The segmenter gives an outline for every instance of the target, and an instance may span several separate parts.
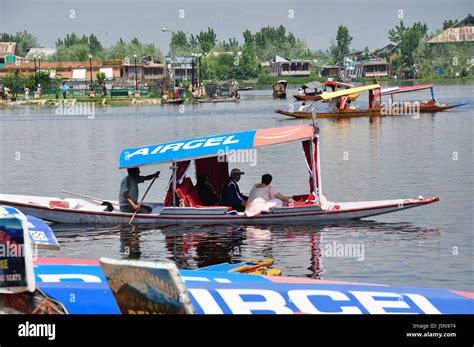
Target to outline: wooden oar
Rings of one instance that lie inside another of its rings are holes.
[[[138,207],[133,214],[128,224],[131,225],[142,204],[146,196],[154,182],[158,176],[160,174],[156,174],[149,186],[145,192],[138,206]]]
[[[107,200],[100,199],[95,197],[85,195],[73,192],[62,190],[61,191],[61,192],[67,194],[84,198],[90,200],[109,203],[118,207],[120,206],[120,205],[116,203],[112,203]]]

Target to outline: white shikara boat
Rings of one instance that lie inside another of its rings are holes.
[[[221,224],[260,224],[307,223],[352,220],[398,211],[439,201],[438,197],[432,198],[399,199],[358,202],[329,202],[322,193],[319,147],[319,129],[315,121],[312,125],[291,126],[280,128],[264,129],[197,138],[123,150],[120,157],[120,169],[172,162],[172,175],[170,179],[164,203],[145,204],[153,208],[150,214],[137,214],[133,223],[162,224]],[[302,142],[310,178],[310,193],[292,196],[295,202],[289,205],[272,209],[250,217],[227,206],[201,206],[199,197],[190,177],[185,176],[191,160],[195,160],[196,176],[202,173],[208,174],[214,188],[223,187],[224,181],[228,176],[228,162],[221,157],[236,150],[244,150],[294,141]],[[120,212],[115,201],[103,206],[100,200],[0,194],[0,204],[8,205],[19,209],[24,213],[52,222],[87,224],[124,224],[130,221],[132,214]]]

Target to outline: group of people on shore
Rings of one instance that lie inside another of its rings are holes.
[[[4,86],[3,89],[3,97],[5,101],[17,102],[18,97],[17,93],[12,92],[12,90],[6,86]],[[26,85],[25,85],[23,90],[24,92],[24,100],[29,103],[30,97],[30,92],[31,92],[30,88]],[[42,88],[40,83],[36,87],[36,91],[37,95],[41,95],[41,90]]]
[[[241,193],[238,183],[244,173],[239,169],[236,168],[231,170],[230,175],[222,190],[222,194],[218,194],[212,185],[209,175],[205,174],[198,175],[196,187],[202,206],[231,206],[233,210],[240,212],[245,212],[246,216],[251,217],[276,207],[282,207],[284,203],[290,204],[293,203],[293,199],[282,194],[278,190],[271,186],[272,178],[271,174],[264,174],[261,179],[261,182],[254,185],[248,196]],[[138,184],[159,176],[159,171],[154,174],[146,176],[141,176],[139,168],[130,168],[127,175],[121,182],[119,197],[120,211],[125,212],[132,213],[136,211],[140,213],[150,213],[151,209],[147,206],[138,204],[139,193]]]

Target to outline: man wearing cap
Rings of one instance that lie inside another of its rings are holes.
[[[239,182],[241,177],[244,173],[238,169],[232,169],[230,174],[230,178],[227,184],[224,188],[224,190],[222,194],[222,198],[220,204],[226,206],[232,206],[233,209],[239,212],[245,212],[245,207],[247,203],[248,197],[240,193],[240,190],[237,182]]]

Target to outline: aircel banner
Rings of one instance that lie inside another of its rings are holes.
[[[470,293],[440,289],[415,288],[351,283],[340,283],[312,280],[304,278],[275,277],[202,271],[180,270],[180,274],[184,282],[193,306],[197,314],[286,314],[297,313],[322,314],[474,314],[474,294]],[[35,270],[38,286],[49,295],[64,304],[70,313],[120,313],[111,291],[106,284],[106,280],[97,262],[89,261],[84,263],[58,259],[48,263],[37,263]],[[70,302],[71,292],[75,294],[76,302]]]
[[[156,145],[126,149],[121,152],[119,164],[120,168],[131,167],[170,161],[177,161],[188,158],[201,157],[212,155],[218,155],[223,149],[234,150],[253,148],[254,137],[256,130],[243,132],[204,137],[165,143]]]

